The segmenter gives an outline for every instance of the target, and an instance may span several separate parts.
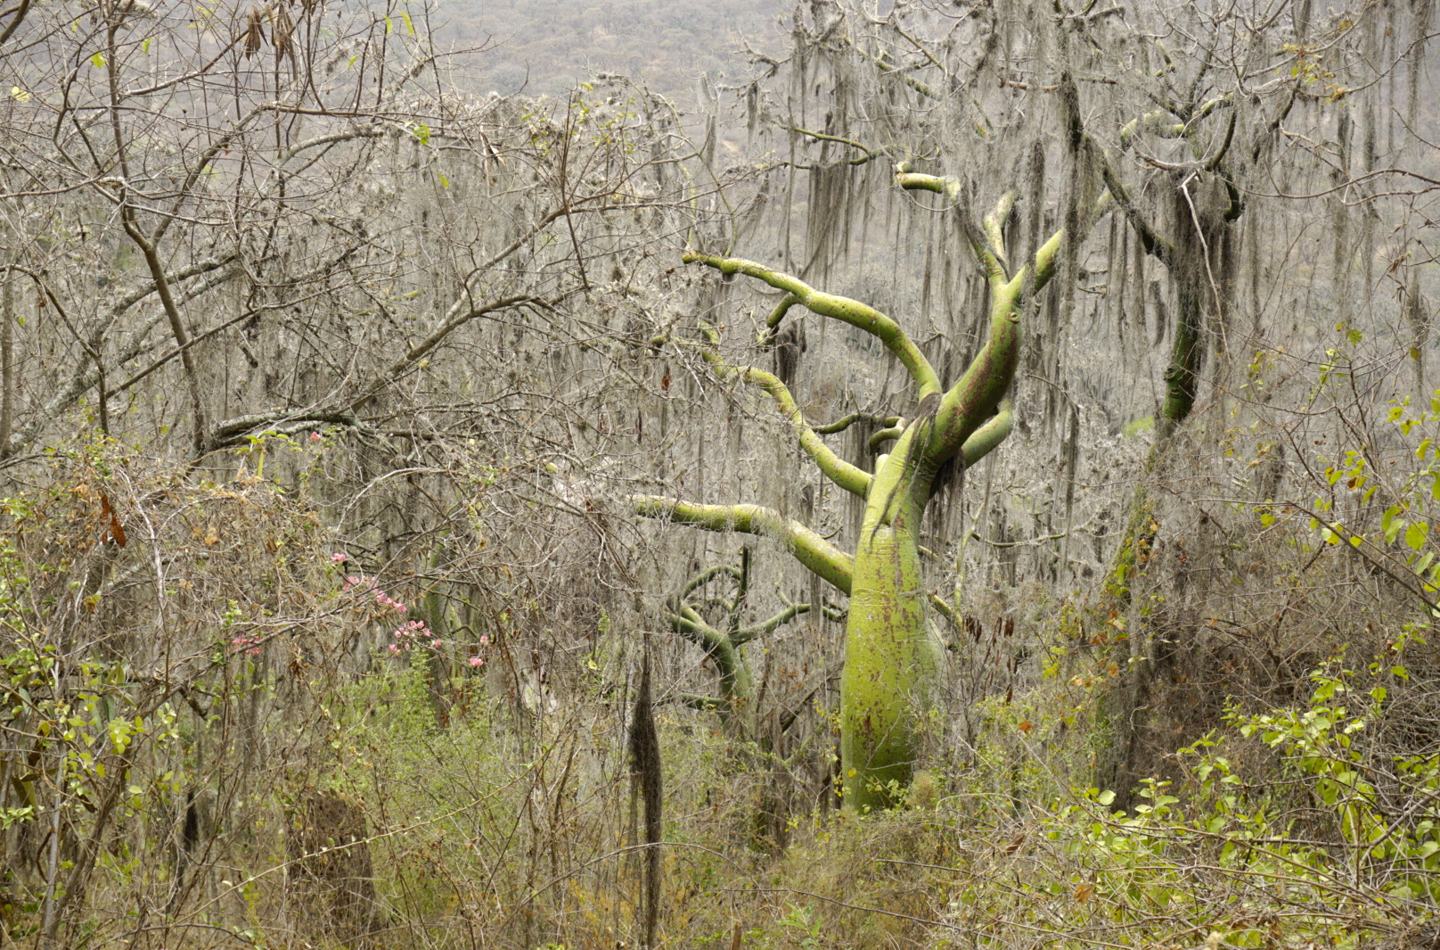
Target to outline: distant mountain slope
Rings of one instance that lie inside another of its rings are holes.
[[[432,19],[439,45],[469,48],[493,43],[495,47],[466,68],[482,93],[492,89],[506,96],[523,88],[530,94],[563,94],[574,82],[601,72],[622,73],[643,82],[654,91],[687,101],[700,75],[735,74],[745,38],[763,50],[779,47],[784,29],[778,20],[791,6],[787,0],[441,0]]]

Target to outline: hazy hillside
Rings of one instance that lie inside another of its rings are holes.
[[[652,90],[671,96],[689,94],[702,72],[713,78],[736,68],[744,41],[763,48],[777,46],[783,29],[779,22],[788,5],[780,0],[731,0],[720,4],[686,0],[616,0],[569,2],[558,0],[443,0],[435,19],[442,45],[465,47],[494,46],[480,61],[474,75],[485,91],[562,94],[576,81],[598,72],[620,72],[647,83]]]

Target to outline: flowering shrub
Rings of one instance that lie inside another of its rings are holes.
[[[357,589],[363,592],[373,594],[375,602],[382,612],[389,611],[402,614],[408,611],[407,605],[391,597],[383,590],[379,588],[375,579],[365,575],[352,575],[346,577],[342,590],[346,592]],[[331,555],[331,561],[337,563],[343,563],[336,560],[337,555]],[[337,557],[345,558],[343,554]]]
[[[231,651],[232,655],[239,655],[258,656],[261,652],[261,638],[243,635],[232,638],[231,643],[232,647]]]
[[[394,629],[385,649],[388,654],[396,657],[416,651],[438,654],[444,647],[444,640],[431,629],[425,620],[407,620]],[[347,575],[342,582],[342,593],[354,593],[367,600],[373,600],[374,610],[370,615],[375,618],[398,615],[403,616],[409,614],[409,606],[383,589],[375,577],[361,573]],[[466,666],[477,670],[483,668],[486,662],[484,654],[490,643],[490,637],[483,635],[478,638],[477,651],[466,658]],[[330,563],[336,567],[348,563],[348,555],[343,552],[335,552],[330,555]],[[239,638],[234,642],[239,645]]]
[[[398,655],[403,652],[417,648],[426,648],[438,650],[443,646],[443,641],[439,638],[435,637],[426,624],[422,621],[415,620],[408,623],[396,629],[393,633],[396,642],[389,644],[388,649],[392,655]]]

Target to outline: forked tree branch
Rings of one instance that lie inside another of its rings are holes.
[[[726,276],[740,273],[756,278],[795,297],[797,301],[818,315],[841,321],[873,335],[900,360],[918,385],[920,398],[942,391],[938,375],[920,349],[894,320],[872,307],[850,298],[820,292],[795,277],[748,260],[723,257],[688,251],[681,256],[684,263],[700,263],[714,268]]]
[[[1014,418],[1013,404],[1007,399],[1000,403],[997,412],[971,434],[962,445],[960,456],[964,466],[968,469],[980,461],[1009,436],[1013,428]]]

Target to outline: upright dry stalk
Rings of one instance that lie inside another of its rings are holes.
[[[653,713],[650,649],[648,637],[645,644],[641,676],[632,715],[629,744],[632,779],[632,801],[638,796],[644,815],[643,844],[644,849],[641,921],[644,949],[654,948],[660,908],[663,828],[663,790],[659,741]]]

